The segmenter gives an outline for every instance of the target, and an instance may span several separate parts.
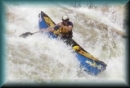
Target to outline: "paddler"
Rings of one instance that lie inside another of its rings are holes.
[[[69,20],[69,16],[67,15],[63,15],[62,18],[62,22],[60,22],[57,24],[55,24],[57,25],[50,29],[51,33],[52,32],[56,35],[61,37],[61,39],[65,40],[66,43],[71,45],[72,43],[73,45],[73,39],[72,41],[73,33],[72,31],[73,27],[73,23]]]

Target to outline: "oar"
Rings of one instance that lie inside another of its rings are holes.
[[[20,37],[26,38],[27,36],[35,34],[39,32],[44,31],[42,30],[38,31],[33,33],[29,32],[24,33],[19,36]]]
[[[39,31],[33,33],[29,32],[24,33],[19,36],[20,37],[26,38],[27,36],[35,34],[39,32],[46,31],[44,30],[50,31],[48,29],[52,28],[52,27],[56,26],[55,24],[54,26],[48,27],[50,28],[42,29]]]

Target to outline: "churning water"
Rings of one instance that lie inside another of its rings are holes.
[[[40,5],[34,6],[36,5],[19,5],[5,4],[6,10],[6,22],[5,20],[6,26],[6,49],[7,57],[6,61],[7,75],[6,80],[9,82],[43,82],[41,83],[62,82],[68,81],[75,82],[87,82],[85,83],[94,82],[117,82],[117,81],[121,82],[125,82],[125,62],[126,58],[125,49],[125,39],[121,37],[122,36],[115,31],[119,30],[125,33],[125,29],[123,29],[124,11],[124,4],[107,6],[98,6],[94,7],[86,6],[75,7],[68,5]],[[94,56],[99,58],[99,59],[107,64],[106,70],[97,76],[92,76],[86,73],[79,68],[79,63],[73,51],[70,46],[68,46],[59,40],[51,39],[47,37],[46,33],[40,34],[42,33],[37,33],[31,36],[24,38],[19,37],[22,33],[29,32],[35,32],[39,30],[38,23],[38,14],[43,11],[56,23],[60,22],[63,14],[69,14],[70,20],[74,23],[73,34],[74,34],[73,39],[77,42],[86,50]]]

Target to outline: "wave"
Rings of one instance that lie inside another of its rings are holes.
[[[42,5],[38,6],[20,5],[14,5],[6,4],[6,14],[7,18],[6,23],[7,48],[6,50],[7,54],[7,66],[8,72],[7,79],[10,83],[10,81],[24,81],[35,82],[33,81],[40,82],[63,82],[68,80],[74,82],[83,81],[88,83],[92,81],[92,82],[105,81],[121,81],[124,79],[124,75],[125,71],[123,70],[125,62],[125,39],[121,37],[123,35],[114,30],[122,31],[121,33],[125,31],[123,28],[123,18],[124,20],[123,7],[124,5],[101,7],[87,7],[89,6],[83,7],[79,7],[77,8],[60,5],[56,6],[51,5],[51,7]],[[86,50],[93,55],[103,61],[107,64],[107,70],[95,77],[92,76],[86,73],[79,68],[79,64],[73,51],[69,46],[65,45],[62,41],[53,39],[49,39],[45,33],[38,33],[25,39],[18,36],[23,33],[28,31],[30,32],[34,32],[39,30],[38,25],[38,14],[42,11],[49,15],[56,24],[60,21],[63,14],[68,14],[71,20],[74,24],[74,29],[73,27],[74,35],[73,39],[81,45]]]

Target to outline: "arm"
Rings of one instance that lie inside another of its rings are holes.
[[[68,26],[61,25],[61,27],[65,28],[66,30],[71,31],[73,27],[73,23],[71,22],[67,23],[70,25]]]
[[[55,28],[54,30],[54,27],[57,26],[57,23],[56,25],[49,27],[48,30],[50,32],[54,32]]]
[[[73,27],[71,25],[67,26],[62,25],[60,26],[68,30],[69,31],[71,31]]]
[[[49,33],[50,32],[53,32],[58,29],[56,26],[61,26],[61,23],[59,23],[53,26],[48,28]]]

